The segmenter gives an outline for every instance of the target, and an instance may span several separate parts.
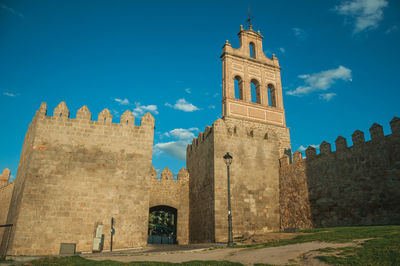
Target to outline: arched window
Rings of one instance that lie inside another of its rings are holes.
[[[268,98],[269,106],[274,107],[276,107],[276,92],[274,86],[271,84],[269,84],[268,87]]]
[[[252,42],[250,42],[249,47],[250,52],[250,56],[251,58],[255,58],[256,51],[255,48],[255,44]]]
[[[235,76],[234,81],[234,85],[235,99],[238,99],[243,100],[243,84],[242,80],[240,76]]]
[[[260,86],[258,81],[254,79],[252,80],[251,81],[251,102],[258,103],[260,104],[261,103],[260,96]]]

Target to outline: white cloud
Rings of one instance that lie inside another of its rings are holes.
[[[279,49],[282,54],[286,53],[285,52],[285,49],[282,47],[279,48]]]
[[[20,95],[19,93],[4,92],[3,93],[4,96],[12,97],[16,97]]]
[[[296,28],[292,28],[292,29],[294,36],[295,36],[300,40],[305,40],[308,36],[308,35],[305,30],[304,30],[300,28],[294,27]]]
[[[130,103],[128,99],[126,98],[122,100],[123,99],[114,98],[114,101],[118,102],[120,105],[129,105]]]
[[[329,101],[338,94],[334,93],[324,93],[326,94],[321,94],[320,93],[319,98],[326,101]]]
[[[164,135],[168,137],[172,137],[176,138],[180,140],[185,140],[189,142],[195,137],[194,132],[198,131],[198,128],[188,128],[190,129],[177,128],[163,134]]]
[[[305,147],[302,145],[300,145],[298,149],[298,151],[303,152],[308,148],[308,147],[309,146]],[[319,148],[320,145],[308,145],[311,146],[314,148]]]
[[[191,93],[191,89],[190,88],[186,88],[185,91],[186,93],[190,94]]]
[[[146,105],[148,106],[142,105],[138,102],[135,103],[136,107],[135,107],[132,112],[135,117],[140,117],[147,112],[150,112],[154,114],[158,114],[159,112],[156,110],[158,109],[156,105]]]
[[[358,33],[362,31],[367,30],[373,29],[378,27],[379,23],[383,18],[383,8],[387,6],[388,2],[385,0],[354,0],[350,1],[344,1],[340,6],[336,6],[334,10],[339,14],[352,17],[355,21],[354,33]]]
[[[186,129],[181,128],[177,128],[163,134],[162,136],[171,137],[179,140],[173,141],[161,143],[157,143],[154,147],[154,152],[156,155],[163,154],[167,154],[184,161],[186,158],[186,150],[187,146],[192,140],[195,136],[193,132],[199,131],[199,129],[194,127]]]
[[[319,72],[317,73],[301,75],[297,76],[301,79],[304,79],[305,84],[296,88],[295,90],[287,91],[286,94],[294,96],[302,96],[310,93],[314,91],[324,91],[328,89],[333,85],[336,80],[352,81],[351,70],[343,66],[339,66],[338,68]]]
[[[195,111],[200,110],[199,108],[192,104],[188,102],[183,98],[177,100],[175,104],[174,105],[168,104],[170,103],[165,103],[165,107],[166,106],[173,108],[177,110],[180,110],[186,112],[191,112]]]
[[[185,161],[186,157],[186,150],[188,143],[184,141],[172,141],[170,142],[162,143],[158,143],[154,146],[154,150],[155,154],[168,154],[180,160]]]
[[[399,26],[395,25],[389,28],[385,31],[385,34],[389,34],[398,30],[398,27]]]
[[[111,114],[115,117],[119,117],[119,112],[117,110],[113,109],[111,109]]]
[[[20,17],[20,18],[24,18],[24,15],[21,13],[15,10],[14,9],[7,6],[1,3],[0,4],[0,8],[5,10],[11,13],[12,14],[13,14]]]
[[[215,93],[213,96],[215,98],[217,98],[219,95],[219,93]]]
[[[214,105],[209,105],[208,108],[211,109],[215,109],[217,107]]]

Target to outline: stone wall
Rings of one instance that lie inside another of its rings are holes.
[[[227,241],[228,228],[227,223],[227,169],[223,159],[227,151],[233,156],[233,161],[230,167],[231,171],[231,194],[233,230],[234,237],[240,236],[246,233],[265,232],[279,229],[279,162],[278,158],[290,149],[290,140],[288,128],[247,121],[225,117],[214,122],[213,127],[208,127],[204,133],[200,133],[198,138],[193,140],[192,144],[188,146],[187,155],[188,170],[190,174],[190,203],[190,225],[191,239],[199,240],[205,233],[196,231],[201,224],[212,218],[214,223],[205,227],[214,234],[203,240],[222,242]]]
[[[149,208],[157,206],[167,206],[175,208],[177,211],[177,240],[178,244],[189,244],[189,174],[186,169],[182,168],[177,175],[177,179],[173,179],[173,173],[167,168],[164,169],[161,175],[161,179],[157,179],[157,175],[154,167],[150,185],[150,197]]]
[[[61,243],[76,243],[78,251],[91,251],[96,228],[99,223],[104,225],[103,232],[105,236],[104,248],[108,249],[110,245],[110,221],[113,216],[115,221],[114,249],[136,247],[146,245],[147,236],[149,197],[154,126],[154,119],[149,113],[142,117],[140,126],[135,126],[133,115],[128,111],[121,115],[121,123],[112,123],[112,116],[106,108],[99,115],[97,121],[91,121],[91,114],[86,106],[79,109],[75,119],[69,119],[69,111],[64,102],[55,107],[53,117],[46,116],[47,104],[42,104],[29,127],[25,139],[7,221],[15,225],[10,240],[8,255],[33,255],[58,254]]]
[[[186,160],[187,168],[190,174],[189,187],[189,206],[190,210],[189,225],[189,234],[191,243],[214,242],[215,240],[214,219],[215,221],[214,212],[214,143],[214,136],[212,127],[207,127],[204,133],[200,133],[198,139],[194,139],[192,144],[187,146]]]
[[[14,186],[14,182],[8,183],[8,182],[10,175],[10,171],[7,167],[0,176],[0,225],[3,225],[7,223],[7,217],[9,209],[12,194]],[[4,228],[0,228],[0,244],[2,239],[4,231],[8,230],[10,229]]]
[[[301,153],[295,153],[293,164],[289,164],[289,158],[281,158],[280,179],[281,225],[282,229],[295,227],[299,228],[364,225],[396,224],[400,223],[400,168],[400,118],[394,118],[390,123],[392,134],[384,136],[382,126],[375,124],[370,128],[371,140],[366,142],[364,137],[364,133],[358,130],[352,135],[353,147],[347,147],[346,138],[338,137],[336,141],[336,151],[331,151],[331,145],[323,141],[320,146],[320,152],[317,156],[315,148],[309,147],[306,151],[306,159],[301,158]]]

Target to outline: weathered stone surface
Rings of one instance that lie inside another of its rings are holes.
[[[98,224],[104,224],[104,232],[109,232],[111,216],[115,219],[115,231],[113,247],[116,249],[142,246],[146,244],[147,238],[149,198],[154,125],[154,120],[148,115],[143,119],[140,126],[129,126],[111,123],[112,117],[106,108],[99,116],[99,121],[90,121],[86,108],[80,108],[80,118],[68,119],[69,112],[64,102],[55,108],[53,117],[44,116],[46,112],[44,104],[34,118],[26,135],[7,222],[15,225],[10,239],[8,255],[17,255],[58,254],[61,243],[76,243],[77,251],[91,251],[93,238]],[[105,234],[104,248],[109,250],[110,242],[109,234]]]
[[[190,176],[190,239],[194,242],[211,241],[222,242],[227,241],[227,168],[222,157],[228,152],[234,157],[230,167],[233,231],[234,236],[240,236],[246,233],[262,232],[275,230],[279,230],[279,158],[290,146],[289,129],[271,125],[225,117],[214,122],[212,129],[208,131],[208,135],[204,134],[204,139],[201,143],[197,138],[187,149],[187,165]],[[252,131],[257,133],[247,134]],[[263,138],[267,134],[269,138]]]
[[[6,169],[4,169],[2,174],[0,174],[0,225],[3,225],[7,223],[7,217],[11,199],[14,186],[14,182],[8,183],[8,181],[10,177],[10,171],[7,167]],[[2,237],[4,232],[10,229],[6,228],[0,228],[0,245],[1,243]]]
[[[321,151],[321,155],[317,155],[311,160],[298,161],[290,165],[281,164],[280,173],[280,195],[281,229],[290,228],[303,228],[337,226],[395,224],[400,223],[400,176],[400,136],[396,134],[381,136],[380,126],[375,124],[371,129],[372,140],[365,143],[364,136],[361,131],[356,131],[353,135],[354,146],[346,148],[346,140],[340,136],[336,142],[337,151],[329,153]]]

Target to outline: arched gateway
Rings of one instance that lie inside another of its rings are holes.
[[[148,244],[177,244],[177,224],[178,210],[174,207],[162,205],[158,205],[150,208],[149,211],[149,216],[148,239]]]
[[[161,174],[161,179],[157,179],[157,175],[154,168],[153,171],[151,182],[148,225],[148,244],[188,244],[189,240],[188,234],[189,214],[189,175],[186,169],[182,168],[178,174],[177,179],[173,179],[173,173],[166,167]]]

